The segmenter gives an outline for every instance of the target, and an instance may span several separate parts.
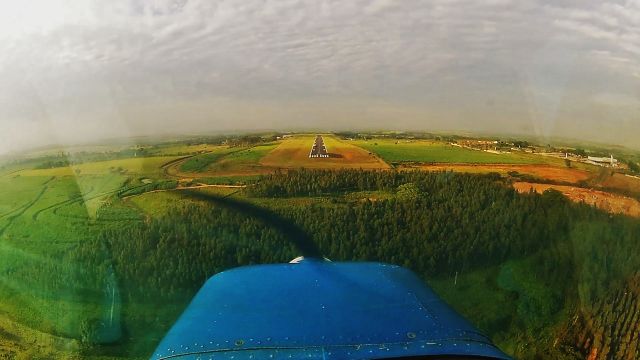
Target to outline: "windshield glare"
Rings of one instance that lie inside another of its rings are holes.
[[[98,1],[31,0],[0,5],[0,359],[305,358],[359,359],[363,358],[640,359],[638,307],[640,283],[640,4],[636,1],[495,1],[472,3],[439,0],[273,1],[128,0]]]

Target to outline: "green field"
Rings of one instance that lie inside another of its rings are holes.
[[[498,164],[521,164],[544,163],[544,160],[539,157],[533,157],[525,155],[515,154],[496,154],[453,146],[442,142],[421,140],[412,140],[377,139],[373,140],[359,140],[350,142],[378,155],[385,161],[394,163],[403,162],[446,163]]]
[[[204,144],[189,145],[185,144],[168,144],[163,146],[153,146],[146,149],[147,153],[156,156],[179,156],[190,155],[205,152],[213,151],[220,145]]]
[[[206,169],[207,172],[213,172],[227,174],[258,173],[261,172],[261,166],[259,163],[262,158],[278,146],[278,143],[268,143],[251,147],[243,150],[231,152],[209,165]]]
[[[75,338],[84,313],[94,307],[95,302],[82,291],[83,275],[85,265],[70,260],[60,261],[70,249],[79,243],[95,236],[116,223],[99,222],[100,226],[91,225],[96,219],[98,210],[104,208],[108,195],[122,186],[123,177],[108,174],[104,177],[95,176],[71,177],[67,176],[45,177],[36,176],[18,177],[19,181],[4,184],[0,196],[10,204],[16,204],[15,211],[3,217],[0,239],[0,292],[13,301],[0,301],[0,313],[9,313],[12,318],[37,330]],[[32,184],[32,192],[20,191],[23,184]],[[19,200],[28,200],[25,205]]]
[[[30,169],[17,172],[16,174],[22,176],[68,176],[91,175],[103,175],[111,173],[118,173],[124,175],[143,175],[157,177],[162,175],[162,165],[168,162],[180,158],[175,156],[159,156],[157,157],[142,157],[119,159],[103,161],[83,163],[66,167],[61,167],[49,169]]]
[[[226,155],[234,152],[241,151],[242,149],[225,146],[216,146],[208,151],[207,153],[202,154],[191,157],[180,165],[180,171],[188,173],[203,172],[212,164],[221,159]]]
[[[259,163],[262,158],[278,146],[278,143],[264,143],[253,146],[245,147],[239,147],[219,146],[211,148],[205,153],[196,155],[188,158],[171,166],[167,171],[174,176],[188,176],[208,178],[223,177],[230,179],[233,177],[239,177],[255,175],[269,171]]]
[[[0,325],[16,322],[25,326],[16,336],[41,343],[40,351],[23,353],[46,358],[65,358],[72,355],[68,351],[78,350],[81,324],[90,316],[99,316],[103,310],[104,296],[96,286],[95,277],[99,271],[68,255],[70,250],[85,242],[96,238],[105,231],[141,221],[145,213],[136,204],[119,201],[115,195],[119,191],[163,179],[162,165],[176,157],[150,157],[111,160],[50,169],[26,169],[0,177],[0,288],[4,301],[0,301]],[[33,351],[33,347],[24,347],[25,351]],[[107,256],[98,251],[96,256]]]

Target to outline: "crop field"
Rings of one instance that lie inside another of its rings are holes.
[[[205,171],[210,165],[222,158],[226,155],[241,150],[241,149],[225,146],[215,146],[206,153],[197,155],[189,158],[182,162],[176,164],[179,172],[186,173],[196,173]],[[173,170],[172,173],[176,173],[178,171]]]
[[[63,262],[59,261],[74,246],[97,236],[101,231],[140,219],[135,209],[125,204],[113,203],[115,193],[129,181],[138,182],[139,177],[152,178],[162,174],[161,165],[175,157],[152,157],[114,160],[80,164],[76,166],[33,170],[26,169],[0,177],[0,271],[0,292],[7,301],[0,301],[0,323],[11,324],[12,334],[24,341],[32,338],[42,340],[39,355],[48,353],[46,347],[57,348],[63,345],[70,350],[78,347],[77,340],[83,313],[91,313],[100,300],[96,301],[84,289],[87,285],[83,280],[87,273],[94,271],[83,264],[67,260]],[[23,346],[26,355],[31,347]],[[47,334],[64,335],[57,338]],[[3,314],[11,314],[11,318],[6,318]]]
[[[168,162],[180,158],[173,156],[161,156],[159,157],[143,157],[120,159],[105,161],[91,162],[70,166],[47,169],[35,169],[19,171],[15,174],[22,176],[67,176],[90,175],[102,175],[110,173],[118,173],[132,175],[161,176],[162,172],[161,166]]]
[[[267,143],[249,147],[239,147],[217,146],[212,148],[208,152],[166,164],[164,168],[166,174],[174,177],[191,178],[207,178],[224,176],[229,178],[247,176],[252,176],[269,172],[273,170],[259,164],[260,159],[277,147],[277,143]]]
[[[81,324],[88,314],[100,314],[104,298],[98,288],[96,297],[95,285],[87,276],[97,270],[85,264],[65,258],[68,251],[79,244],[96,238],[101,232],[135,222],[136,213],[131,214],[131,207],[116,204],[109,206],[103,203],[92,209],[90,203],[82,199],[74,200],[79,191],[74,180],[61,178],[54,181],[41,198],[26,211],[12,221],[0,237],[0,293],[4,295],[0,301],[0,324],[20,324],[6,329],[19,340],[21,352],[25,359],[43,355],[47,358],[65,358],[64,353],[69,351],[78,353]],[[94,217],[91,212],[106,209],[115,216],[108,220],[100,220],[101,216]],[[38,348],[28,345],[38,340]],[[0,348],[6,339],[0,336]],[[57,354],[47,356],[48,352]]]
[[[45,156],[49,156],[63,152],[71,154],[72,158],[76,154],[84,152],[91,153],[116,152],[130,148],[133,144],[130,142],[125,144],[97,145],[77,145],[58,147],[54,147],[45,149],[28,151],[25,155],[31,158],[39,158]]]
[[[219,175],[232,175],[255,174],[264,173],[266,169],[260,164],[260,160],[266,155],[280,145],[276,143],[268,143],[255,146],[242,150],[230,153],[207,167],[206,172],[211,173],[215,173]]]
[[[218,147],[218,145],[206,144],[196,144],[192,145],[180,144],[174,144],[176,145],[154,146],[147,149],[146,150],[148,154],[152,154],[154,156],[181,156],[213,151]]]
[[[340,140],[333,136],[327,135],[323,136],[325,144],[329,153],[330,158],[309,158],[309,153],[315,139],[315,135],[296,135],[283,140],[279,146],[262,158],[259,164],[275,168],[324,168],[328,169],[349,168],[376,169],[387,169],[390,167],[376,156],[368,152],[363,149],[348,142]]]
[[[539,157],[533,157],[522,154],[497,154],[463,148],[436,141],[420,140],[410,141],[404,140],[382,139],[376,139],[372,140],[358,140],[349,142],[378,155],[385,161],[392,162],[454,163],[505,164],[521,164],[544,163],[545,160]]]

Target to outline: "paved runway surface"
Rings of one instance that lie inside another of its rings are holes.
[[[325,145],[323,139],[321,135],[317,135],[309,155],[310,158],[328,158],[329,156]]]

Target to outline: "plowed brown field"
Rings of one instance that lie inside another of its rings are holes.
[[[595,206],[610,213],[623,214],[636,217],[640,217],[640,201],[627,197],[602,191],[583,188],[578,187],[544,184],[524,182],[517,182],[512,185],[520,193],[528,192],[532,189],[540,194],[548,189],[554,189],[561,192],[570,199],[576,202],[583,202],[590,205]]]
[[[450,170],[459,172],[480,173],[484,173],[495,172],[503,174],[514,171],[523,174],[535,176],[544,179],[572,183],[577,183],[582,180],[587,180],[592,174],[587,171],[573,168],[565,168],[548,165],[520,165],[498,164],[480,164],[476,165],[470,164],[433,164],[431,165],[419,165],[420,169],[431,171],[446,170]]]

